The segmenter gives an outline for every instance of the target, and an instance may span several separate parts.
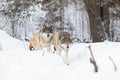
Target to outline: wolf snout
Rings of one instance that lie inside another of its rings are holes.
[[[69,48],[69,46],[66,47]]]
[[[49,37],[49,34],[46,36]]]

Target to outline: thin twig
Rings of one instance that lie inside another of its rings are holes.
[[[111,57],[109,55],[109,59],[113,64],[115,72],[116,70],[117,72],[117,67],[115,63]]]
[[[97,65],[94,57],[91,49],[91,46],[88,46],[88,47],[90,51],[91,56],[90,61],[90,63],[92,63],[95,69],[95,72],[98,72],[98,66]]]

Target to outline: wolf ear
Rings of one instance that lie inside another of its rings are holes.
[[[47,27],[46,26],[44,23],[43,28],[43,29]]]
[[[70,43],[73,43],[72,39],[70,37]]]
[[[51,24],[50,29],[53,29],[53,26]]]
[[[60,38],[61,42],[64,38],[64,36],[63,36]]]
[[[64,41],[64,38],[63,35],[60,39],[60,40],[62,44],[66,41]]]
[[[61,40],[61,43],[64,44],[66,42],[63,40]]]

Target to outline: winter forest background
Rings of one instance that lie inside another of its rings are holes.
[[[34,32],[35,32],[41,29],[44,24],[47,25],[53,25],[54,27],[54,31],[67,31],[71,34],[74,41],[77,42],[97,42],[106,40],[113,41],[120,41],[120,0],[0,0],[0,28],[10,34],[11,36],[16,38],[19,39],[25,38],[26,39],[30,39]]]

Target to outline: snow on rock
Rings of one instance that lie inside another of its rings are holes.
[[[24,45],[23,41],[18,40],[11,37],[7,34],[4,32],[0,30],[0,37],[1,37],[0,41],[2,41],[3,47],[3,51],[0,51],[0,80],[120,80],[120,75],[119,77],[120,71],[120,47],[120,43],[112,42],[92,43],[81,43],[77,44],[77,43],[72,45],[69,51],[69,61],[70,65],[69,66],[65,64],[65,56],[63,53],[64,53],[63,51],[61,57],[56,54],[50,53],[45,52],[45,55],[43,56],[42,57],[43,51],[39,50],[34,51],[30,51],[27,49],[25,49],[25,47],[27,48],[28,46],[29,45]],[[91,48],[93,52],[94,56],[98,66],[98,73],[95,73],[94,71],[94,67],[92,64],[91,65],[89,60],[90,56],[90,52],[88,48],[89,45],[91,45]],[[117,67],[117,71],[114,70],[114,68],[113,63],[109,60],[109,56],[113,59]]]

